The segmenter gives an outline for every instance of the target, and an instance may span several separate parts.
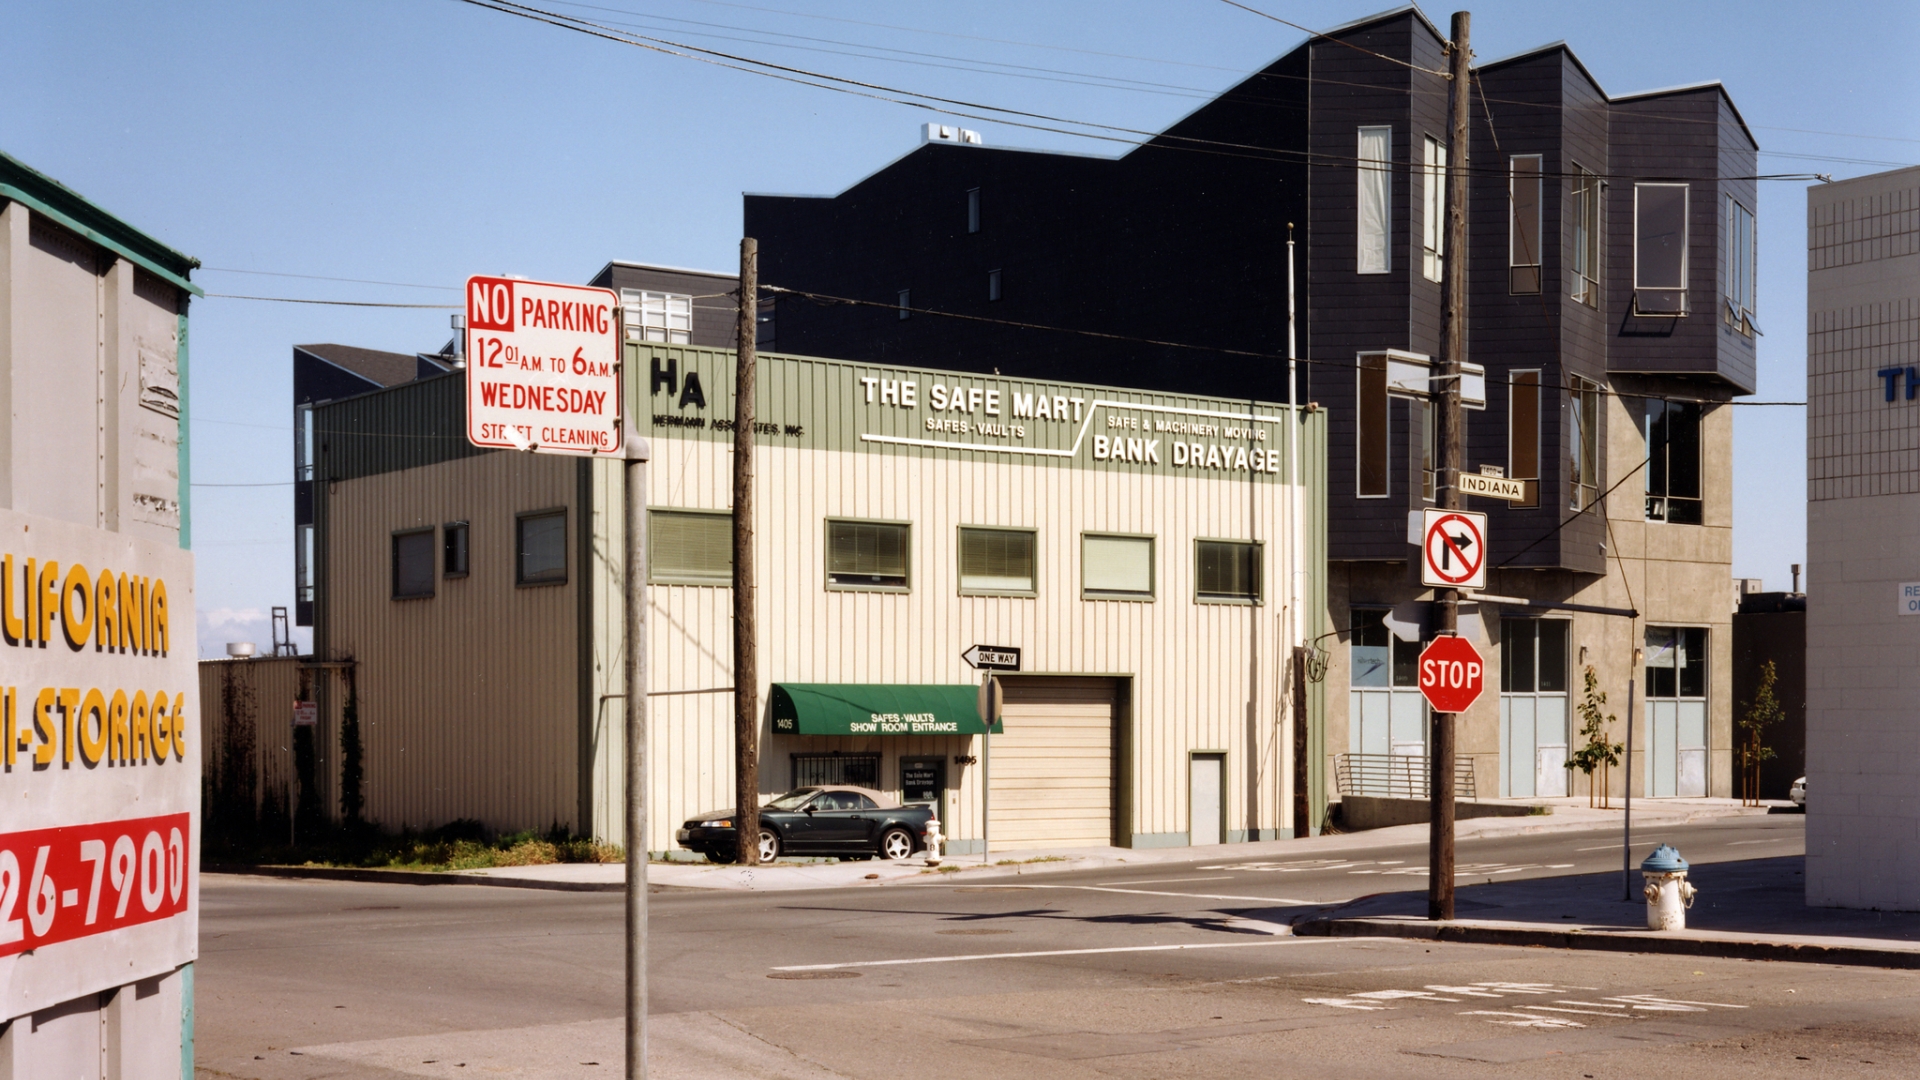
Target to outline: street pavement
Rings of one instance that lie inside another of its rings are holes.
[[[1903,970],[1393,939],[1290,936],[1289,922],[1370,896],[1424,889],[1424,843],[1367,841],[1340,858],[1327,846],[1294,858],[1206,858],[988,879],[946,874],[880,888],[763,891],[658,889],[651,898],[652,1075],[773,1078],[1294,1076],[1375,1078],[1526,1077],[1903,1077],[1920,1075],[1920,974]],[[209,1077],[608,1077],[620,1069],[621,897],[610,893],[205,876],[198,979],[199,1067]],[[1460,893],[1589,879],[1618,897],[1618,835],[1570,831],[1462,839]],[[1802,852],[1803,818],[1771,814],[1671,825],[1636,846],[1636,862],[1655,841],[1675,842],[1697,867],[1706,907],[1714,878],[1760,862],[1788,874]]]

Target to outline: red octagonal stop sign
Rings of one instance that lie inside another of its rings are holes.
[[[1454,713],[1463,712],[1475,702],[1483,690],[1484,665],[1481,656],[1466,638],[1450,635],[1435,638],[1421,653],[1419,661],[1419,688],[1436,712]]]

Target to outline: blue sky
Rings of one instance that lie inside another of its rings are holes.
[[[27,0],[0,45],[0,147],[205,262],[195,277],[210,293],[453,305],[466,274],[502,272],[581,282],[613,257],[724,270],[735,263],[742,191],[833,193],[916,145],[919,125],[939,114],[781,82],[556,30],[452,0],[152,3]],[[859,79],[1138,129],[1156,130],[1300,42],[1301,32],[1213,0],[931,3],[920,0],[599,0],[551,7],[663,36]],[[1854,175],[1920,162],[1920,4],[1671,3],[1474,3],[1474,52],[1483,60],[1566,39],[1611,94],[1717,79],[1724,82],[1763,145],[1762,172]],[[235,639],[267,640],[266,610],[292,601],[290,345],[323,340],[400,351],[437,348],[448,337],[448,311],[349,308],[210,298],[193,306],[193,478],[203,483],[283,486],[197,488],[194,494],[203,654]],[[1736,412],[1734,573],[1785,588],[1789,562],[1804,562],[1804,442],[1801,410],[1742,408]],[[1801,400],[1804,389],[1804,183],[1761,185],[1760,400]],[[1327,27],[1382,10],[1382,2],[1253,0],[1252,5],[1304,26]],[[992,144],[1115,154],[1113,144],[965,120]],[[1451,7],[1427,11],[1444,28]]]

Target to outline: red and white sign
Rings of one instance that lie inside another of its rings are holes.
[[[194,830],[188,813],[0,834],[0,956],[12,955],[61,942],[165,919],[187,911],[191,897],[188,888]]]
[[[1435,638],[1421,653],[1418,665],[1419,689],[1436,712],[1457,713],[1465,711],[1479,698],[1484,686],[1484,665],[1481,657],[1469,640],[1453,635],[1446,635]]]
[[[318,702],[306,701],[295,701],[293,707],[293,726],[298,727],[313,727],[317,725],[318,719]]]
[[[1425,586],[1477,590],[1486,587],[1487,517],[1483,513],[1428,508],[1424,513],[1422,536],[1422,580]]]
[[[469,441],[478,446],[580,456],[615,454],[621,452],[621,370],[619,360],[620,305],[616,293],[606,289],[475,275],[467,280],[467,412]]]

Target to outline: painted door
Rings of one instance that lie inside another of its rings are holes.
[[[1115,687],[1112,679],[1052,677],[1010,677],[1004,680],[1003,734],[991,736],[990,844],[993,850],[1062,846],[1108,845],[1114,841],[1112,793]]]
[[[1565,620],[1506,618],[1501,619],[1500,796],[1512,798],[1564,797],[1568,789],[1567,757],[1569,746],[1569,654],[1570,624]]]
[[[1705,628],[1652,628],[1646,631],[1646,681],[1648,697],[1644,714],[1649,747],[1646,757],[1646,790],[1654,797],[1704,797],[1708,791],[1707,638]]]
[[[1423,758],[1427,751],[1427,707],[1417,688],[1417,665],[1420,643],[1401,640],[1385,626],[1384,611],[1356,609],[1351,614],[1349,722],[1349,754]],[[1417,795],[1424,792],[1423,769],[1410,761],[1404,770],[1381,762],[1353,772],[1356,795]]]
[[[1189,839],[1193,846],[1225,843],[1224,753],[1195,753],[1190,756],[1190,820]]]

